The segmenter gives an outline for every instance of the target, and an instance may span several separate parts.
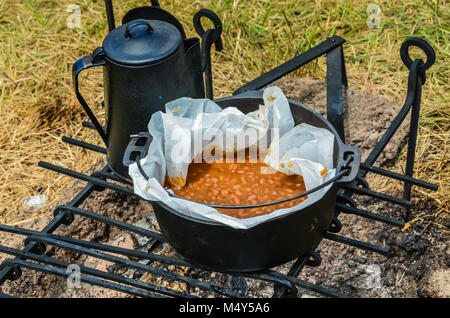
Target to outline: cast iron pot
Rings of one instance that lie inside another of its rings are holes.
[[[342,185],[353,181],[359,169],[360,161],[360,152],[358,148],[345,145],[341,140],[333,126],[321,115],[299,103],[293,101],[289,101],[295,124],[305,123],[331,131],[334,136],[334,155],[333,162],[338,171],[344,165],[344,161],[349,155],[353,156],[350,166],[350,172],[333,183],[322,199],[307,207],[286,215],[272,219],[245,230],[232,228],[228,226],[193,218],[182,214],[160,202],[152,202],[155,215],[162,233],[171,246],[180,254],[189,260],[202,266],[221,271],[255,271],[273,267],[290,261],[309,252],[320,241],[332,222],[335,206],[337,192]],[[249,91],[242,94],[216,100],[217,104],[223,108],[234,106],[246,113],[256,110],[263,101],[261,91]]]

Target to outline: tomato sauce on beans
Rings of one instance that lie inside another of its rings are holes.
[[[306,191],[302,176],[296,175],[287,175],[269,167],[258,159],[251,162],[247,153],[244,162],[225,160],[218,162],[212,162],[190,163],[185,186],[178,189],[172,188],[173,192],[180,197],[204,203],[226,205],[242,205],[262,203],[281,199],[302,193]],[[303,197],[298,199],[274,205],[259,208],[237,209],[217,209],[220,213],[242,219],[267,214],[279,209],[295,206],[308,197]]]

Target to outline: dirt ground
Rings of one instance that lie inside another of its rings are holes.
[[[298,278],[333,289],[355,297],[450,297],[449,267],[450,251],[444,229],[449,227],[448,220],[442,221],[443,227],[433,226],[427,218],[415,223],[406,231],[352,215],[342,214],[339,219],[343,223],[342,235],[390,248],[389,256],[383,256],[326,240],[322,241],[317,250],[323,259],[319,267],[306,267]],[[348,89],[345,93],[348,100],[346,107],[346,143],[360,148],[364,159],[402,106],[371,94]],[[82,283],[80,288],[68,290],[66,279],[25,270],[19,280],[7,282],[0,287],[2,292],[21,297],[122,297],[125,295]],[[79,207],[104,215],[141,226],[158,229],[149,203],[104,189],[100,192],[95,192]],[[114,228],[94,221],[78,217],[69,227],[62,226],[54,233],[87,240],[97,241],[124,247],[143,249],[148,248],[149,240],[121,232]],[[324,114],[326,107],[325,83],[307,78],[288,78],[277,82],[288,98],[298,101]],[[69,262],[121,273],[129,277],[138,277],[146,281],[156,281],[154,277],[134,271],[119,269],[110,264],[50,247],[45,254]],[[381,214],[399,218],[405,212],[396,206],[357,196],[359,207]],[[385,166],[395,159],[405,139],[407,125],[403,125],[388,146],[378,162],[380,166]],[[230,284],[231,278],[227,275],[171,267],[170,270],[219,283]],[[246,278],[250,296],[269,297],[273,291],[272,285]],[[73,181],[68,185],[60,204],[68,202],[84,186],[83,182]],[[5,245],[21,249],[23,237],[1,233],[0,242]],[[412,212],[413,217],[423,211],[430,211],[434,209],[432,202],[424,202],[418,197],[414,197],[417,205]],[[41,230],[52,217],[47,216],[23,226],[37,230]],[[154,252],[166,255],[177,254],[168,246],[164,244],[156,248]],[[203,292],[183,285],[178,287],[201,296],[209,296]],[[316,297],[314,293],[299,289],[299,297]],[[286,272],[289,263],[275,269]],[[100,162],[90,170],[98,170],[105,162]],[[369,185],[374,177],[368,174]],[[388,193],[400,197],[402,193]],[[0,254],[0,261],[6,256]]]

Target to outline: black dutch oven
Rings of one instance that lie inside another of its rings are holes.
[[[307,207],[286,215],[271,219],[248,229],[237,229],[224,225],[194,218],[183,214],[169,207],[161,202],[152,202],[154,212],[163,235],[173,248],[180,254],[189,260],[202,266],[221,271],[256,271],[276,266],[292,260],[309,252],[322,238],[330,226],[334,215],[337,192],[342,185],[352,182],[358,172],[361,158],[359,149],[344,144],[333,126],[321,115],[299,103],[289,100],[290,105],[295,124],[304,123],[329,130],[334,136],[334,154],[333,163],[338,172],[343,168],[345,161],[350,162],[347,173],[335,181],[322,198],[313,204]],[[261,91],[250,91],[237,95],[216,100],[217,104],[223,108],[230,107],[235,107],[246,113],[257,110],[263,100]],[[129,165],[132,161],[129,156],[139,151],[144,157],[150,141],[149,139],[141,148],[134,139],[129,145],[124,157],[124,164]]]

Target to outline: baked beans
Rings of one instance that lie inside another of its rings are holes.
[[[200,163],[190,163],[185,186],[181,188],[172,188],[173,192],[180,197],[204,203],[226,205],[238,205],[255,204],[273,201],[296,195],[306,191],[302,176],[296,175],[288,175],[270,168],[258,158],[255,162],[251,162],[247,153],[244,162],[240,163],[236,159],[232,162],[226,161],[208,163],[204,161]],[[274,205],[259,208],[237,209],[216,209],[221,213],[240,219],[267,214],[279,209],[295,206],[308,197],[303,197],[298,199]]]

